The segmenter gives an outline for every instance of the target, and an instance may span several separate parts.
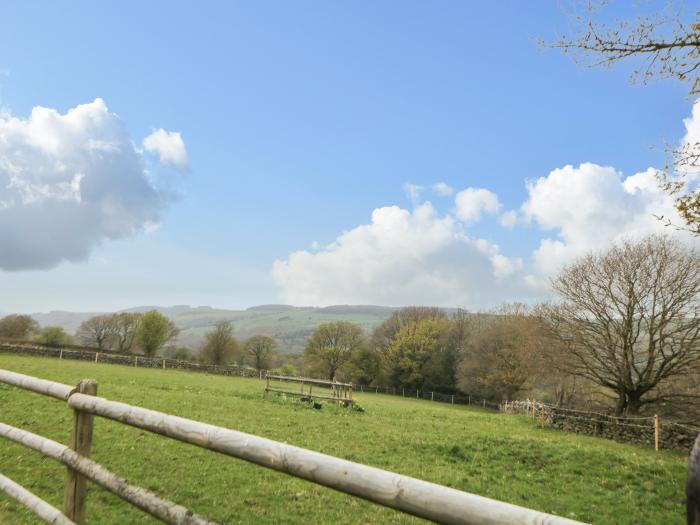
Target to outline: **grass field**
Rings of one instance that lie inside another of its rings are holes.
[[[316,411],[290,401],[262,399],[263,383],[258,380],[217,376],[169,370],[151,370],[48,359],[0,355],[0,368],[71,384],[83,378],[97,378],[101,396],[254,434],[516,504],[598,524],[684,524],[684,484],[687,461],[684,453],[663,452],[540,428],[527,418],[501,415],[476,409],[373,394],[357,395],[365,414],[328,406]],[[420,520],[260,467],[102,419],[96,419],[93,458],[129,480],[218,521],[228,523],[416,523]],[[72,416],[64,403],[0,384],[0,421],[67,443]],[[65,469],[57,463],[12,443],[0,440],[0,471],[60,508]],[[156,522],[93,484],[88,499],[88,523],[123,524]],[[0,494],[0,524],[36,523],[32,516]]]

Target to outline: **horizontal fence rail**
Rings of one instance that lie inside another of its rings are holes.
[[[575,525],[579,522],[517,506],[402,475],[256,436],[188,419],[76,392],[67,398],[68,405],[76,411],[102,417],[208,449],[303,479],[413,515],[440,523],[466,525],[526,524],[535,525]],[[26,380],[18,381],[20,374],[7,375],[0,373],[0,381],[12,376],[13,385],[45,395],[60,390],[60,386],[71,388],[58,382],[55,390],[47,390],[46,385],[30,380],[35,379],[25,375]],[[5,426],[9,435],[12,427]],[[168,523],[187,523],[173,520]]]
[[[131,485],[124,479],[114,474],[95,462],[78,454],[66,446],[44,437],[0,422],[0,436],[40,453],[45,456],[59,461],[124,500],[151,515],[167,523],[177,523],[185,525],[216,525],[215,522],[199,516],[184,507],[163,499],[145,489]]]
[[[31,511],[44,522],[53,525],[76,525],[73,521],[69,519],[58,510],[23,487],[0,473],[0,492],[3,492],[16,501]]]

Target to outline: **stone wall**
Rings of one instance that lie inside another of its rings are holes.
[[[618,417],[608,414],[557,407],[531,400],[507,402],[500,405],[500,409],[503,413],[526,415],[532,418],[544,427],[550,427],[569,432],[607,438],[617,441],[655,447],[655,416],[639,417]],[[659,418],[659,449],[676,449],[690,451],[700,430],[692,428]]]

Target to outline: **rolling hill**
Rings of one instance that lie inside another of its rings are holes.
[[[131,312],[143,312],[154,309],[159,311],[171,319],[181,330],[177,343],[197,348],[207,330],[220,321],[232,321],[236,335],[241,339],[257,334],[269,334],[279,341],[281,351],[287,353],[301,352],[306,339],[319,324],[341,320],[359,324],[364,330],[368,331],[388,317],[395,308],[369,305],[364,306],[342,305],[323,307],[297,307],[285,305],[263,305],[240,310],[217,309],[207,306],[191,307],[184,304],[170,307],[144,306],[126,309]],[[79,312],[53,311],[52,312],[31,314],[41,326],[54,325],[62,326],[67,332],[73,334],[85,319],[104,312]]]

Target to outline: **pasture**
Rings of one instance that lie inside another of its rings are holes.
[[[0,354],[0,368],[70,384],[91,377],[100,383],[97,395],[246,432],[516,504],[588,522],[604,524],[645,523],[684,523],[684,488],[687,460],[683,453],[650,449],[540,428],[532,420],[473,408],[372,394],[354,394],[364,413],[329,406],[313,411],[295,400],[263,399],[263,381],[170,370],[146,369]],[[218,521],[228,523],[416,523],[420,520],[272,471],[100,418],[96,419],[92,457],[106,467],[133,482]],[[0,421],[67,443],[72,416],[64,403],[0,384]],[[56,506],[61,507],[65,467],[19,446],[5,441],[0,442],[0,471]],[[155,521],[95,485],[90,485],[87,515],[89,524],[149,523]],[[30,514],[0,495],[0,524],[36,523]]]

